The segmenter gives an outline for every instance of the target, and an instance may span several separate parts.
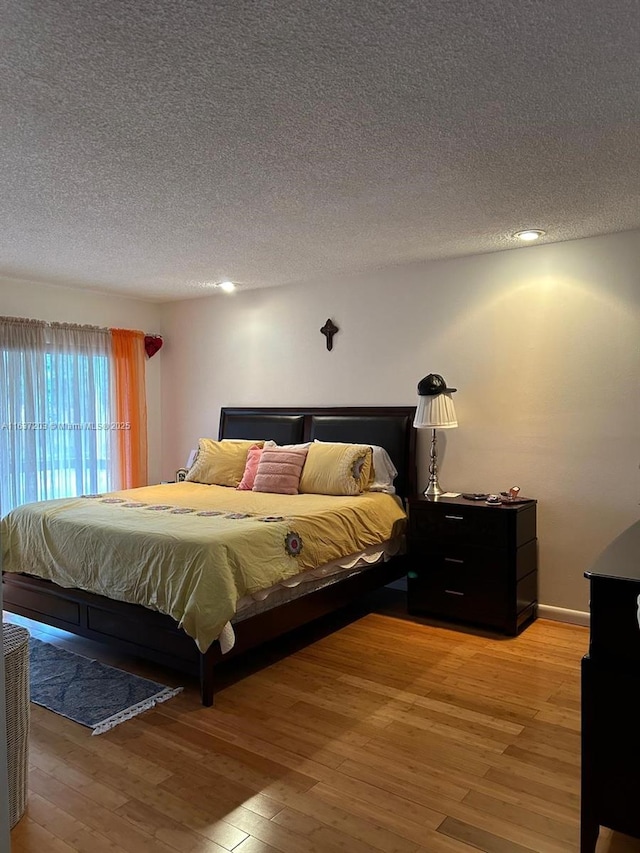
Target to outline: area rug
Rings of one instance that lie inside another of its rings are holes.
[[[181,692],[182,687],[172,688],[101,663],[31,637],[29,654],[30,700],[35,703],[91,729],[93,735],[101,734]]]

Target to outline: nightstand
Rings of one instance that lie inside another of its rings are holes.
[[[506,503],[494,506],[461,498],[427,498],[422,496],[409,499],[408,563],[408,609],[411,614],[433,616],[441,619],[473,624],[510,635],[516,635],[537,617],[537,568],[536,501],[530,501],[510,505]]]

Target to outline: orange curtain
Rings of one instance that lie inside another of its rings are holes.
[[[115,413],[116,421],[121,424],[128,424],[130,428],[118,429],[117,434],[121,488],[134,488],[148,484],[147,416],[146,401],[144,333],[140,331],[121,329],[111,329],[113,344],[112,353],[115,381],[115,394],[116,400]]]

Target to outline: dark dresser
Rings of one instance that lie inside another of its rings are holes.
[[[591,853],[595,851],[600,826],[640,838],[640,800],[638,795],[640,774],[640,520],[626,530],[609,545],[585,575],[590,580],[590,634],[588,654],[582,660],[582,712],[581,825],[581,853]]]

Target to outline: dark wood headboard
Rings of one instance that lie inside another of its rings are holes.
[[[379,445],[386,449],[398,471],[395,485],[397,494],[404,498],[416,493],[416,430],[412,427],[416,407],[267,407],[237,408],[223,407],[221,412],[218,438],[238,438],[272,440],[280,444],[292,444],[316,440]]]

